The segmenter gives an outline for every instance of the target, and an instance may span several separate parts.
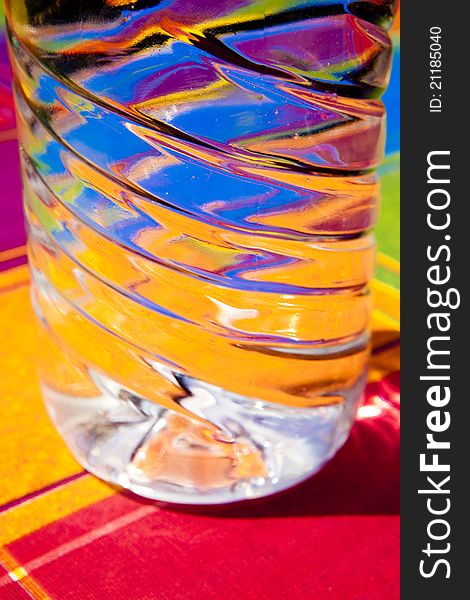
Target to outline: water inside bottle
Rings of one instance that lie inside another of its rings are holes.
[[[262,495],[290,486],[318,469],[346,439],[366,379],[371,305],[368,283],[373,273],[374,239],[371,231],[377,217],[379,190],[376,172],[384,146],[384,109],[379,97],[387,85],[391,48],[387,30],[395,3],[388,0],[335,1],[331,0],[171,0],[165,1],[87,0],[72,4],[63,0],[7,1],[8,30],[14,73],[34,305],[40,324],[39,360],[44,394],[51,415],[77,458],[95,474],[149,497],[176,502],[223,502]]]

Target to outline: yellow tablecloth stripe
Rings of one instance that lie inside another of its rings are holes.
[[[3,262],[24,256],[26,255],[27,249],[27,245],[23,245],[18,247],[9,249],[9,250],[0,251],[0,263]]]
[[[0,434],[2,453],[0,464],[0,506],[67,477],[82,470],[68,451],[52,424],[47,414],[42,401],[35,368],[35,326],[29,298],[29,279],[26,265],[0,273],[0,338],[3,342],[0,346],[0,357],[2,368],[2,417],[0,421]]]
[[[106,498],[115,493],[117,489],[86,473],[83,477],[28,500],[0,514],[0,545],[5,545],[30,533],[46,525],[54,522],[98,501]]]
[[[398,325],[400,318],[400,292],[389,285],[375,279],[372,281],[371,286],[374,302],[374,307],[376,311],[391,319]]]
[[[8,571],[9,576],[12,581],[16,581],[34,600],[50,600],[50,597],[40,585],[11,554],[9,551],[4,548],[0,548],[0,563],[4,569]],[[14,597],[9,595],[9,599]]]

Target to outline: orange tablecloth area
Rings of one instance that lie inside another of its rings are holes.
[[[313,598],[320,600],[396,600],[399,596],[399,293],[392,285],[400,267],[383,234],[378,274],[381,279],[373,282],[375,306],[373,326],[373,351],[368,388],[351,435],[344,447],[320,473],[293,489],[268,499],[209,509],[176,508],[144,500],[101,482],[78,466],[50,422],[42,403],[34,365],[35,329],[30,300],[20,202],[14,121],[5,73],[0,60],[0,176],[3,191],[0,239],[0,354],[2,368],[0,438],[0,599],[40,598],[85,600],[132,599],[195,600],[217,598],[246,600]],[[398,150],[392,134],[388,157]],[[384,178],[385,194],[389,185],[386,172]]]

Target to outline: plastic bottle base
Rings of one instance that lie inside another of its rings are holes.
[[[88,470],[100,478],[128,489],[143,497],[166,502],[188,504],[221,504],[269,495],[295,485],[321,468],[336,452],[346,440],[355,415],[355,408],[363,387],[362,381],[349,390],[345,402],[339,405],[300,409],[276,405],[236,395],[189,377],[183,379],[191,401],[179,411],[166,408],[140,397],[104,375],[88,370],[89,376],[102,394],[87,398],[62,394],[43,384],[43,392],[50,415],[78,461]]]

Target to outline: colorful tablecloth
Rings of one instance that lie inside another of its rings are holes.
[[[399,139],[398,88],[399,20],[394,24],[395,64],[386,100],[389,109],[387,157],[382,169],[383,209],[378,231],[379,247],[377,277],[373,284],[375,303],[372,360],[369,385],[349,441],[320,473],[293,489],[271,498],[233,506],[208,509],[177,509],[141,499],[106,484],[85,472],[75,461],[49,421],[42,403],[34,366],[35,334],[29,301],[24,229],[21,209],[16,137],[4,38],[0,37],[0,171],[1,193],[0,241],[0,355],[2,367],[0,437],[0,599],[31,598],[195,600],[205,599],[246,600],[314,598],[318,600],[397,600],[399,596],[399,268],[398,223]]]

